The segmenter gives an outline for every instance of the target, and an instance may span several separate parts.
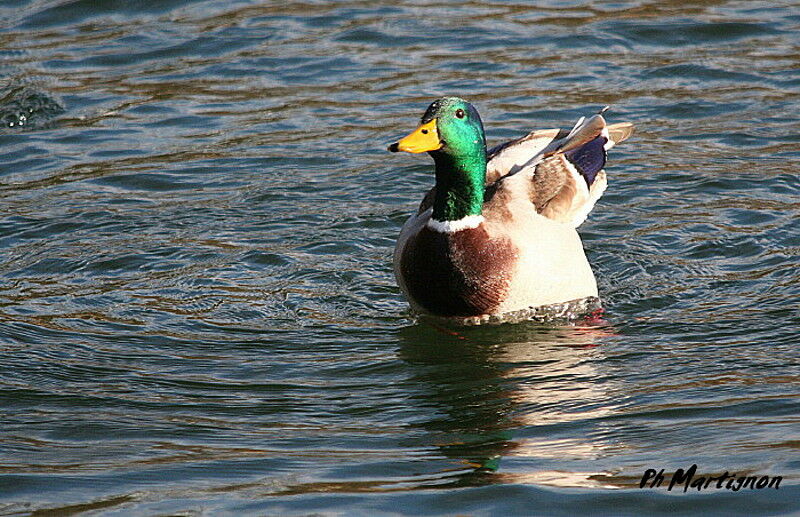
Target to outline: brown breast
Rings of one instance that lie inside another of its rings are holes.
[[[401,271],[410,297],[428,312],[442,316],[473,316],[494,312],[508,292],[516,251],[510,240],[503,238],[490,238],[483,225],[476,228],[464,230],[452,234],[440,233],[425,227],[416,235],[410,238],[403,250],[401,258]]]

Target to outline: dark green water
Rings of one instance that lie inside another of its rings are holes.
[[[800,512],[800,179],[800,8],[796,2],[537,2],[331,2],[6,0],[0,5],[0,222],[0,515],[241,515],[492,515],[787,514]],[[386,154],[385,145],[413,129],[426,104],[443,93],[465,96],[481,110],[492,143],[535,128],[570,126],[576,118],[610,103],[609,120],[635,122],[636,136],[611,153],[608,191],[580,230],[608,311],[605,325],[545,329],[530,324],[465,330],[455,335],[413,321],[391,275],[391,250],[400,227],[432,180],[429,159]],[[638,488],[645,469],[686,469],[696,462],[699,474],[783,475],[780,489],[690,491]]]

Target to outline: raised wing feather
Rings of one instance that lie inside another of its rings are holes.
[[[604,169],[607,150],[630,136],[633,131],[633,125],[626,123],[607,126],[601,113],[586,119],[581,119],[570,132],[561,131],[533,155],[526,157],[518,152],[510,168],[502,177],[507,189],[525,190],[524,194],[533,204],[538,213],[553,220],[577,226],[583,222],[606,188],[607,181]],[[503,165],[512,160],[506,160]]]
[[[564,130],[554,129],[546,130],[535,130],[518,139],[507,142],[494,147],[487,152],[487,170],[486,183],[490,184],[507,175],[516,173],[533,159],[539,156],[546,150],[550,148],[554,142],[558,142],[570,133]]]

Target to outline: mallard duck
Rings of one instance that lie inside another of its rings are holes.
[[[632,123],[607,125],[602,113],[580,119],[571,130],[536,130],[523,137],[487,150],[481,118],[473,105],[458,97],[444,97],[433,102],[426,110],[417,129],[388,148],[391,152],[429,153],[435,163],[435,186],[426,194],[418,210],[403,226],[394,253],[394,271],[399,285],[415,312],[451,319],[466,323],[528,319],[547,314],[568,317],[588,313],[600,307],[596,281],[576,231],[606,188],[605,162],[607,150],[632,135]]]

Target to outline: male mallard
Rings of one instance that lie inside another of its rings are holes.
[[[425,314],[450,318],[466,323],[546,318],[548,314],[569,317],[600,308],[596,281],[587,260],[576,227],[582,223],[606,187],[605,163],[607,150],[630,136],[634,128],[629,122],[607,126],[601,112],[586,119],[582,117],[572,130],[540,130],[487,151],[483,126],[479,114],[469,102],[454,96],[433,101],[423,116],[419,128],[388,148],[392,152],[428,153],[434,158],[436,183],[423,200],[417,213],[411,216],[402,229],[394,252],[394,269],[398,283],[414,309]]]

